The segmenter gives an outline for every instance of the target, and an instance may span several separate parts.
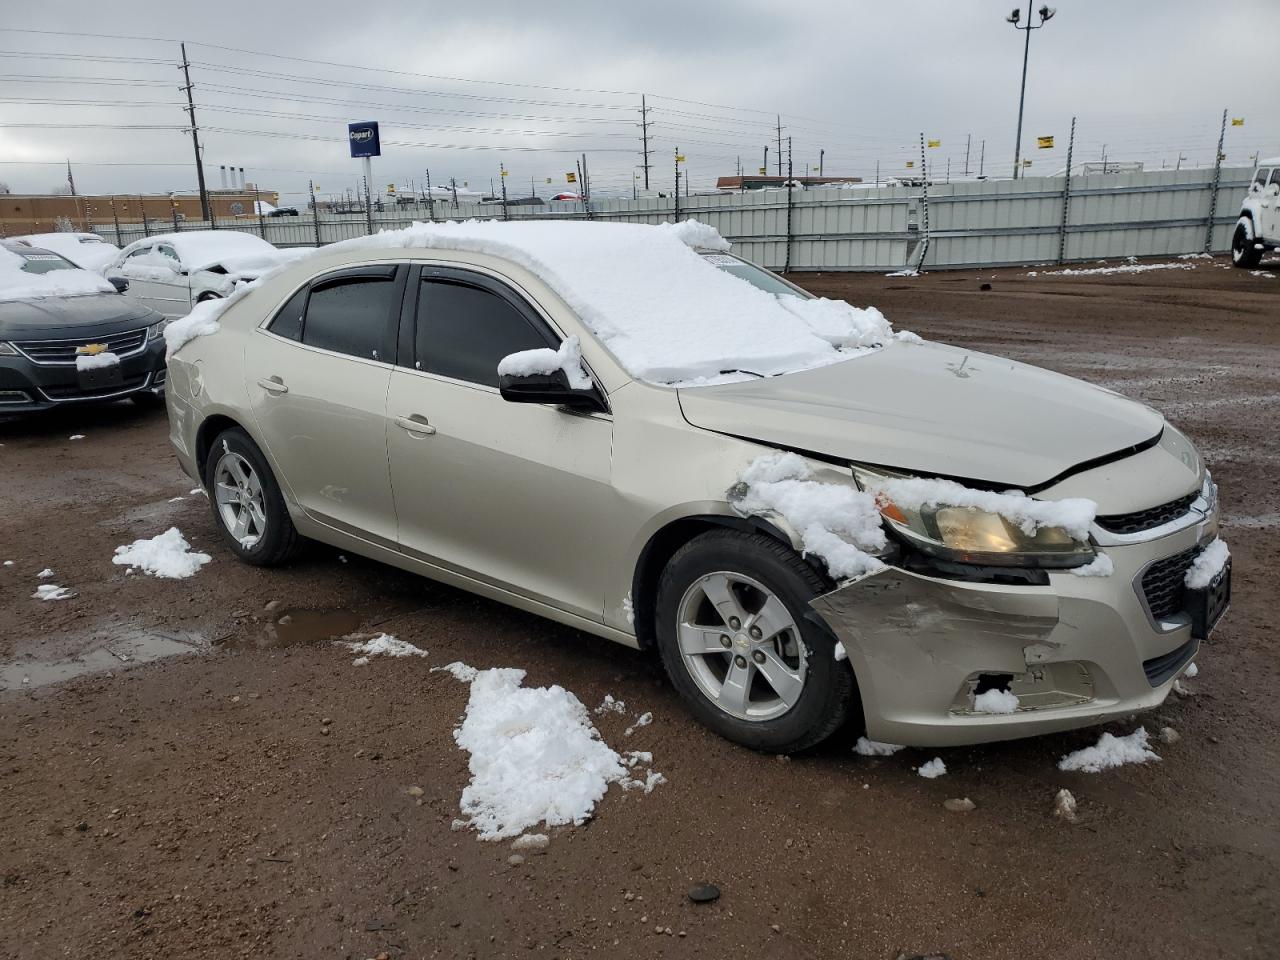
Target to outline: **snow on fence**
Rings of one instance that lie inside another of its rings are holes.
[[[678,217],[706,221],[733,243],[734,252],[769,269],[890,271],[916,265],[920,249],[927,249],[923,268],[932,269],[1086,261],[1116,257],[1170,255],[1203,251],[1208,230],[1214,175],[1212,169],[1097,175],[931,183],[928,195],[929,245],[922,247],[923,200],[920,189],[901,186],[760,191],[679,198]],[[219,219],[213,227],[255,233],[281,247],[322,245],[368,233],[366,214],[322,214],[318,216]],[[678,215],[672,198],[637,199],[595,199],[590,203],[550,201],[540,206],[512,206],[506,214],[513,220],[553,218],[660,224]],[[502,205],[437,200],[432,210],[426,203],[384,209],[372,215],[374,231],[398,228],[422,220],[502,219]],[[1246,168],[1223,168],[1211,234],[1211,250],[1227,251],[1240,202],[1252,171]],[[173,223],[121,224],[118,232],[111,222],[91,224],[93,230],[121,245],[151,234],[173,231]],[[209,222],[185,221],[176,225],[182,230],[210,229]]]

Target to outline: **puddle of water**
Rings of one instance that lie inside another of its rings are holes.
[[[279,611],[275,621],[265,624],[256,636],[228,638],[225,643],[231,646],[253,646],[263,648],[277,648],[333,640],[357,632],[363,618],[348,609],[315,610],[311,609],[284,609]]]
[[[183,639],[161,633],[134,631],[113,638],[101,646],[72,657],[61,659],[22,661],[0,665],[0,691],[33,689],[87,674],[119,670],[167,657],[198,652],[201,648],[201,636],[184,632]]]

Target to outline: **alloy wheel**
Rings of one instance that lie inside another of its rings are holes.
[[[252,549],[266,535],[267,523],[262,484],[251,463],[239,453],[227,449],[218,460],[214,474],[214,493],[220,517],[227,531],[246,549]]]

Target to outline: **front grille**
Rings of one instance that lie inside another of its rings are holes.
[[[77,356],[77,349],[91,343],[106,344],[106,350],[120,356],[128,356],[141,350],[146,342],[147,328],[102,336],[71,339],[24,341],[15,341],[14,346],[35,363],[43,365],[74,364]]]
[[[1201,548],[1194,547],[1185,551],[1155,562],[1148,567],[1142,578],[1142,592],[1151,615],[1156,620],[1168,620],[1184,612],[1186,587],[1185,582],[1186,573]]]
[[[83,390],[76,385],[64,386],[45,386],[40,389],[48,400],[55,401],[83,400],[107,397],[120,394],[143,387],[147,385],[150,374],[124,379],[122,383],[105,387],[95,390]]]
[[[1153,507],[1129,513],[1096,517],[1096,522],[1105,529],[1111,532],[1121,534],[1131,534],[1154,529],[1179,518],[1187,513],[1198,494],[1192,493],[1178,499]]]

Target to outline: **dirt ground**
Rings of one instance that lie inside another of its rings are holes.
[[[360,558],[318,547],[288,569],[265,571],[238,564],[216,538],[208,506],[170,456],[164,415],[123,404],[0,426],[0,560],[0,668],[0,955],[6,958],[449,957],[898,957],[941,952],[954,960],[1269,957],[1280,955],[1280,704],[1273,610],[1280,564],[1280,263],[1250,274],[1217,261],[1124,276],[1053,276],[1052,268],[933,274],[918,278],[805,274],[797,279],[815,292],[878,305],[900,329],[1050,367],[1126,393],[1161,409],[1202,447],[1220,484],[1235,573],[1234,606],[1200,656],[1193,692],[1141,719],[1151,731],[1171,725],[1182,739],[1156,747],[1163,761],[1094,775],[1058,772],[1055,761],[1098,737],[1091,730],[1002,745],[859,758],[845,740],[786,762],[726,744],[690,721],[652,658]],[[469,770],[452,737],[468,687],[429,668],[453,661],[527,669],[527,685],[563,684],[591,707],[611,692],[629,711],[596,724],[614,748],[648,750],[667,781],[648,795],[611,789],[586,825],[554,830],[550,850],[513,867],[509,847],[450,829]],[[114,547],[175,525],[214,561],[190,580],[158,581],[111,564]],[[429,650],[429,657],[351,665],[352,653],[318,637],[377,627]],[[44,567],[77,596],[58,603],[30,599]],[[1051,815],[1055,791],[1065,786],[1079,799],[1080,821],[1071,825]],[[719,902],[698,906],[685,893],[703,879],[723,889]],[[927,781],[912,769],[938,754],[949,774]],[[969,796],[977,810],[949,813],[944,800]],[[655,721],[626,738],[624,728],[645,710]]]

